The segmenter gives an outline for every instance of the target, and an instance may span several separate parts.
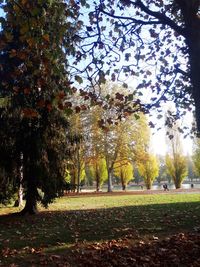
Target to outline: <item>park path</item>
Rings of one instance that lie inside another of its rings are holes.
[[[126,191],[122,191],[104,192],[95,192],[97,191],[91,192],[70,193],[66,193],[65,197],[66,196],[75,197],[81,196],[80,197],[86,196],[84,197],[97,196],[109,196],[128,195],[142,195],[161,194],[185,194],[200,193],[200,188],[194,188],[192,189],[170,189],[169,191],[159,190],[140,190]]]

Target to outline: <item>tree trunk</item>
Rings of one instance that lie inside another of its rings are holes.
[[[181,183],[178,181],[174,181],[175,187],[176,189],[180,189],[181,187]]]
[[[200,55],[200,23],[199,16],[195,13],[193,13],[194,9],[192,6],[193,5],[193,1],[177,1],[181,9],[183,16],[183,17],[185,24],[185,30],[186,34],[185,39],[186,39],[186,43],[188,46],[189,59],[190,69],[190,76],[192,87],[192,91],[191,91],[193,99],[194,99],[196,118],[197,128],[198,134],[200,134],[200,59],[199,61]],[[184,7],[190,5],[188,9]],[[184,4],[186,3],[187,5]]]
[[[78,169],[77,180],[77,193],[81,192],[80,191],[80,171]]]
[[[145,184],[146,184],[147,191],[148,190],[150,190],[152,186],[152,183],[150,179],[148,177]]]
[[[75,170],[73,170],[71,181],[71,192],[75,193],[76,187],[76,177]]]
[[[79,151],[80,148],[78,146],[77,157],[77,193],[81,192],[80,191],[80,182],[81,168],[80,158]]]
[[[23,155],[21,152],[20,156],[20,160],[19,175],[19,181],[18,196],[17,200],[15,202],[14,207],[22,207],[23,205],[23,188],[22,184],[23,178]]]
[[[100,178],[97,172],[96,181],[96,191],[99,192],[100,190]]]
[[[20,183],[18,191],[18,197],[16,201],[15,202],[14,207],[22,207],[23,205],[23,188],[21,183]]]
[[[38,213],[37,204],[37,200],[38,196],[37,187],[33,184],[29,182],[34,179],[31,178],[27,184],[26,201],[26,203],[24,209],[20,212],[22,215],[29,214],[34,214]]]
[[[195,107],[196,118],[198,134],[200,134],[200,72],[200,59],[199,61],[200,55],[200,41],[199,39],[199,44],[192,45],[197,47],[193,48],[191,52],[190,53],[190,57],[191,75],[192,91],[192,95],[194,99]]]
[[[35,161],[33,157],[32,156],[25,158],[24,159],[24,180],[26,181],[27,189],[25,196],[26,198],[26,203],[24,209],[19,213],[23,215],[28,214],[34,214],[38,213],[37,206],[37,201],[39,197],[37,189],[37,183],[36,178],[37,180],[35,169]]]
[[[124,183],[122,186],[122,190],[125,191],[126,191],[126,185]]]
[[[126,185],[123,178],[123,175],[121,173],[121,178],[122,190],[125,191],[126,189]]]
[[[108,192],[112,192],[112,174],[110,169],[108,169]]]
[[[149,184],[146,185],[148,191],[149,190],[151,189],[151,185]]]

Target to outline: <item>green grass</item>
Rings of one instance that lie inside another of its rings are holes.
[[[200,194],[170,194],[137,195],[92,196],[68,197],[64,197],[57,200],[46,210],[40,207],[40,214],[33,216],[17,217],[6,215],[18,210],[14,208],[0,208],[0,249],[8,248],[15,249],[25,255],[32,248],[37,249],[42,248],[46,251],[56,251],[68,248],[77,243],[100,242],[127,237],[131,237],[135,240],[148,238],[150,239],[154,236],[164,237],[177,232],[192,231],[199,226],[200,216]],[[3,260],[9,261],[9,257]]]

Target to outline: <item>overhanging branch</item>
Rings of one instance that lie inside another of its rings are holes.
[[[141,0],[136,0],[135,2],[131,1],[130,0],[130,4],[135,5],[133,6],[138,7],[147,14],[153,17],[158,19],[161,23],[169,26],[178,33],[185,37],[186,35],[186,30],[183,28],[179,26],[171,19],[164,14],[163,13],[150,10],[147,6],[145,6]]]
[[[160,24],[162,24],[162,22],[158,20],[146,21],[135,19],[131,17],[127,16],[123,16],[115,15],[106,11],[100,6],[99,11],[108,16],[116,19],[127,20],[129,20],[133,22],[134,23],[145,25]]]

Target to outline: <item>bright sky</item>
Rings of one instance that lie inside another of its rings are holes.
[[[168,152],[166,141],[167,137],[166,136],[164,117],[165,112],[169,109],[171,109],[175,111],[175,106],[173,102],[167,102],[166,104],[162,103],[162,112],[163,118],[159,119],[157,119],[157,117],[159,113],[155,111],[152,111],[149,113],[153,116],[148,120],[152,121],[155,126],[155,128],[150,130],[152,134],[151,139],[151,144],[152,152],[158,155],[164,155]],[[188,137],[184,138],[184,134],[179,134],[181,135],[182,143],[182,148],[185,155],[192,155],[193,143],[191,136],[186,136]],[[181,127],[186,126],[190,128],[194,120],[193,116],[192,111],[186,113],[188,114],[181,118],[180,125]],[[149,101],[152,96],[152,94],[151,90],[146,90],[142,92],[144,93],[144,95],[140,97],[143,101],[148,103],[151,101]],[[134,76],[134,78],[130,76],[127,80],[128,85],[131,85],[130,89],[132,90],[136,87],[137,81]],[[156,130],[157,128],[161,128],[160,130]]]
[[[162,130],[156,131],[156,129],[152,129],[152,141],[151,139],[152,144],[152,148],[154,153],[160,155],[165,155],[167,152],[168,151],[166,141],[166,137],[164,125],[164,119],[156,120],[155,118],[154,123],[158,122],[157,123],[160,125],[161,129]],[[183,151],[185,155],[192,155],[193,141],[191,137],[189,136],[188,136],[185,138],[183,138],[184,134],[181,134],[182,144]],[[182,117],[182,125],[180,126],[189,126],[192,124],[193,120],[193,118],[192,113],[188,113],[183,119]]]
[[[167,149],[165,133],[163,130],[159,130],[159,131],[152,135],[152,147],[155,154],[160,155],[165,155],[167,151]],[[182,137],[183,150],[185,155],[191,155],[192,153],[193,142],[191,138],[189,137],[188,137],[184,139]]]

